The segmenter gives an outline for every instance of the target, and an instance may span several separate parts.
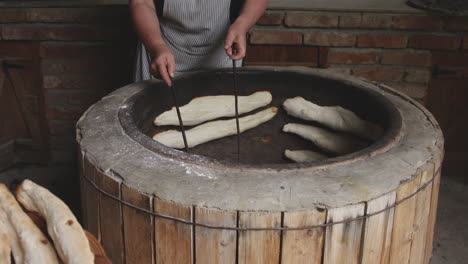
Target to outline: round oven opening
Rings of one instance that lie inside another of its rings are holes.
[[[175,126],[156,126],[152,124],[155,117],[174,106],[171,91],[163,82],[151,83],[141,91],[130,97],[119,111],[119,118],[125,133],[149,150],[174,158],[205,165],[224,165],[251,168],[262,168],[283,169],[305,167],[355,160],[385,151],[398,139],[402,128],[402,120],[398,109],[383,95],[367,87],[343,80],[293,71],[273,71],[244,68],[237,71],[237,84],[240,96],[253,94],[258,91],[270,91],[273,98],[269,105],[243,115],[249,115],[263,109],[274,106],[278,108],[278,112],[273,119],[254,128],[240,134],[240,162],[237,162],[237,139],[235,135],[219,139],[190,148],[188,152],[167,147],[152,139],[154,134],[171,129],[181,130]],[[284,100],[299,96],[320,106],[340,106],[353,112],[361,118],[371,122],[383,128],[383,136],[372,142],[368,140],[365,147],[354,152],[341,155],[325,152],[309,141],[297,135],[283,132],[282,128],[287,123],[297,123],[327,128],[321,124],[296,118],[287,114],[283,107]],[[232,72],[228,70],[215,70],[186,74],[173,80],[177,93],[178,106],[186,105],[192,98],[214,95],[233,95]],[[285,149],[294,150],[310,150],[326,154],[330,158],[308,163],[295,163],[285,157],[284,153]]]

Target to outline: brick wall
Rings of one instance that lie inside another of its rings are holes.
[[[20,57],[25,55],[24,43],[37,43],[38,49],[27,56],[39,57],[40,62],[38,70],[42,78],[37,88],[42,90],[44,100],[43,104],[51,154],[51,163],[74,163],[76,151],[74,125],[83,112],[91,105],[103,96],[113,90],[131,82],[132,64],[133,60],[132,56],[135,45],[135,37],[133,33],[127,6],[50,8],[0,8],[0,48],[3,47],[3,57]]]
[[[456,72],[457,76],[467,78],[466,61],[468,49],[468,17],[443,17],[432,15],[391,13],[268,10],[249,34],[248,56],[245,61],[247,65],[268,65],[320,67],[385,83],[396,88],[421,101],[427,97],[429,84],[432,79],[431,70],[443,60],[443,67]],[[24,58],[33,57],[39,61],[38,71],[41,78],[37,85],[43,94],[43,110],[51,156],[50,164],[75,164],[74,124],[86,109],[104,95],[117,88],[131,82],[132,55],[135,45],[135,39],[126,5],[99,7],[13,8],[0,8],[0,57]],[[39,47],[31,51],[30,46]],[[432,105],[438,105],[436,101],[432,100]]]
[[[387,84],[421,101],[425,99],[431,77],[431,61],[432,53],[436,51],[461,51],[468,48],[468,17],[447,17],[412,14],[389,13],[346,12],[282,11],[269,11],[259,20],[257,25],[251,30],[249,42],[250,46],[280,47],[289,46],[291,50],[296,47],[307,48],[319,47],[328,48],[328,58],[325,67],[337,72],[350,74],[371,80]],[[295,61],[288,58],[287,65],[308,65],[302,58]],[[252,61],[247,58],[247,64],[259,64],[267,59],[256,56]]]
[[[133,54],[135,47],[135,39],[126,5],[99,7],[94,6],[84,7],[28,8],[0,8],[0,60],[31,60],[37,63],[34,70],[40,77],[33,88],[40,90],[42,95],[39,107],[46,135],[47,153],[37,152],[28,154],[48,156],[47,162],[41,164],[21,163],[9,170],[0,173],[0,182],[10,184],[25,178],[29,178],[48,188],[60,197],[78,214],[79,200],[76,160],[75,125],[76,121],[89,106],[111,91],[130,83],[132,79]]]

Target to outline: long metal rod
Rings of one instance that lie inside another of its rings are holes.
[[[184,144],[185,151],[188,152],[188,145],[185,132],[181,115],[178,105],[177,101],[177,97],[176,92],[174,86],[174,82],[172,78],[170,77],[172,84],[170,87],[173,99],[177,114],[182,135]],[[151,64],[152,59],[151,58],[149,52],[146,52],[146,57],[148,65],[150,66]]]
[[[235,117],[236,121],[237,137],[237,162],[240,162],[240,129],[239,120],[238,101],[238,90],[236,80],[236,63],[234,59],[232,60],[233,70],[233,83],[235,102]],[[234,49],[233,47],[233,51],[234,53]]]
[[[174,87],[174,82],[171,77],[172,84],[170,87],[172,94],[173,99],[177,114],[181,131],[183,139],[185,150],[187,153],[188,151],[188,145],[184,127],[181,115],[177,101],[177,98],[176,91]]]

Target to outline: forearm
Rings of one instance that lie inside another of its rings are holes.
[[[129,0],[129,6],[131,15],[137,34],[142,41],[149,50],[152,56],[155,53],[154,49],[159,45],[164,45],[165,43],[161,36],[159,21],[157,17],[155,8],[154,4],[152,0]]]
[[[268,3],[268,0],[246,0],[242,8],[239,16],[234,23],[239,24],[243,27],[245,31],[248,31],[257,21],[262,15],[264,13]]]

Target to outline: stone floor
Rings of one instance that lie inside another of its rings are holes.
[[[442,178],[440,190],[440,196],[434,242],[433,258],[431,264],[464,264],[468,263],[468,184],[448,178]]]
[[[455,178],[443,177],[441,182],[439,203],[437,220],[435,233],[433,257],[431,264],[464,264],[468,263],[468,181],[463,178]],[[77,189],[78,181],[72,179],[76,179],[76,169],[69,166],[61,166],[63,167],[45,168],[23,167],[0,173],[0,182],[7,183],[13,183],[25,178],[31,179],[51,190],[69,204],[74,212],[78,212],[78,200],[75,198],[79,196]],[[70,192],[65,190],[75,190]]]

